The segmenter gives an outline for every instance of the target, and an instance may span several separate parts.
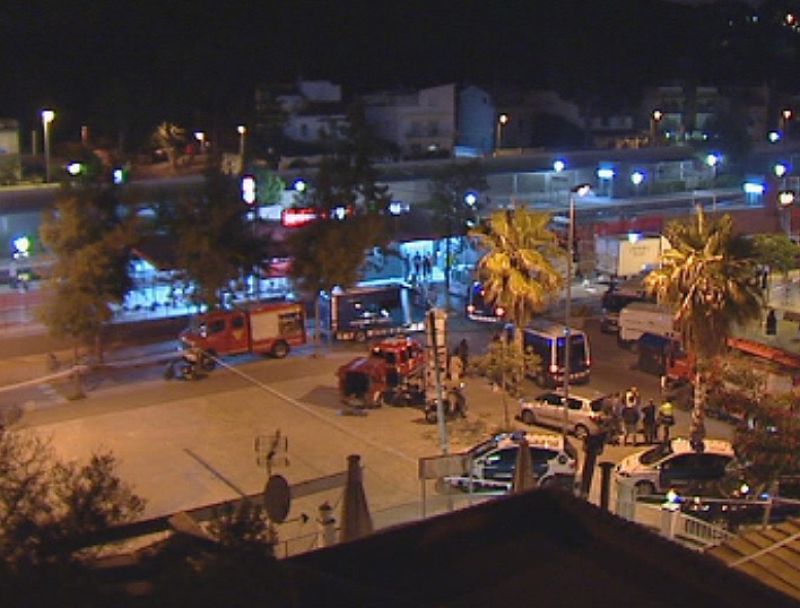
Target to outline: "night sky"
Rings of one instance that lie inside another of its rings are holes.
[[[506,82],[559,89],[566,95],[593,95],[598,103],[634,100],[641,84],[692,72],[709,54],[705,45],[711,43],[710,24],[697,11],[708,10],[659,0],[459,0],[351,1],[269,0],[258,2],[161,0],[74,1],[6,0],[0,27],[0,116],[16,117],[25,127],[36,123],[41,107],[54,107],[59,113],[56,137],[87,123],[97,132],[143,132],[166,118],[191,128],[204,128],[209,122],[233,124],[247,120],[255,83],[289,82],[298,77],[334,80],[353,93],[400,85],[420,86],[447,82],[489,84]],[[758,59],[745,49],[735,69],[742,75],[757,69]],[[730,77],[720,67],[719,78]]]

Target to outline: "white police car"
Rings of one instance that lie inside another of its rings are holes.
[[[723,440],[705,439],[701,450],[696,450],[687,438],[675,438],[669,441],[630,455],[621,461],[615,468],[615,478],[618,482],[632,484],[637,494],[646,495],[666,492],[671,489],[702,493],[704,486],[711,487],[725,476],[727,466],[734,458],[735,454],[730,442]]]
[[[526,433],[522,431],[511,433],[502,433],[494,436],[465,452],[465,472],[463,476],[445,478],[446,484],[466,491],[471,487],[473,491],[492,492],[508,492],[512,485],[520,440],[525,437],[529,446],[534,476],[541,487],[557,487],[572,490],[575,481],[577,453],[574,447],[559,435]]]

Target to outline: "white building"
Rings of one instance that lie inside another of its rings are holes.
[[[396,145],[405,156],[420,156],[433,153],[449,153],[454,149],[456,130],[456,84],[447,84],[411,92],[395,92],[387,91],[365,96],[366,118],[377,136]]]
[[[275,96],[282,109],[288,116],[283,128],[284,135],[295,141],[309,143],[317,142],[326,135],[335,135],[345,126],[347,121],[345,108],[342,99],[341,86],[327,81],[309,81],[299,80],[293,91]]]

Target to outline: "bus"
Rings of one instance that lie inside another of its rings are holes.
[[[505,309],[501,306],[495,306],[486,301],[485,296],[485,290],[480,281],[472,281],[467,290],[465,302],[465,314],[471,320],[485,322],[498,322],[502,321],[505,315]]]
[[[527,375],[533,378],[542,387],[553,388],[564,383],[564,373],[566,337],[566,325],[543,320],[537,320],[523,331],[523,345],[526,350],[530,350],[540,358],[540,364],[538,368],[527,370]],[[570,383],[587,383],[590,378],[591,361],[589,340],[587,335],[581,330],[570,328]]]

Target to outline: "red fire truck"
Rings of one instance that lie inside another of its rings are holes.
[[[203,362],[205,367],[213,367],[213,358],[218,356],[256,353],[282,358],[288,354],[291,347],[306,343],[305,320],[305,309],[302,303],[283,303],[261,303],[231,310],[212,311],[193,319],[192,325],[180,335],[180,340],[186,349],[198,349],[206,355]]]
[[[337,373],[341,398],[346,403],[366,407],[378,407],[385,403],[396,405],[404,405],[416,402],[423,403],[425,399],[425,350],[420,344],[409,338],[389,338],[378,343],[371,348],[368,356],[357,357],[339,368]]]

